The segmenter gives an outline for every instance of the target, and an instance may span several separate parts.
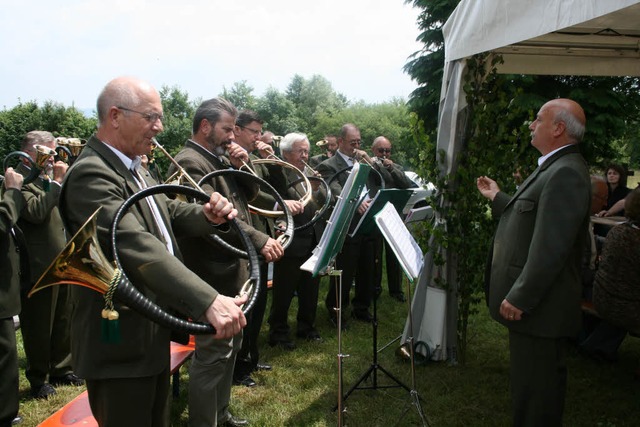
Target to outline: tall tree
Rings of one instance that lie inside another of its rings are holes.
[[[256,106],[256,98],[253,94],[254,88],[247,84],[246,80],[234,83],[230,90],[223,86],[223,91],[219,96],[226,99],[236,106],[239,110],[243,110],[247,109],[251,110],[255,110]]]
[[[319,75],[314,75],[308,80],[296,74],[287,89],[286,93],[286,97],[295,105],[298,124],[303,127],[300,131],[309,132],[316,126],[319,115],[324,114],[333,114],[349,105],[345,96],[334,91],[330,82],[325,78]]]
[[[291,132],[302,131],[303,127],[298,122],[295,104],[282,93],[273,87],[269,87],[266,91],[264,95],[257,100],[256,111],[265,122],[263,128],[277,135],[284,135]]]
[[[182,91],[179,87],[175,86],[170,87],[165,85],[159,91],[162,104],[164,117],[163,124],[164,131],[156,137],[158,141],[172,156],[178,153],[186,141],[192,134],[192,129],[193,117],[197,108],[200,103],[199,99],[191,101],[187,92]],[[166,171],[169,166],[169,159],[164,158],[164,156],[157,156],[156,161],[161,171]]]

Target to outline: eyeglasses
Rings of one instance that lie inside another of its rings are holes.
[[[361,139],[356,139],[348,141],[350,145],[354,146],[355,145],[359,145],[357,146],[361,145],[362,141]]]
[[[117,108],[124,111],[133,112],[139,114],[150,123],[155,123],[158,119],[162,122],[164,118],[163,114],[155,113],[146,113],[120,106],[116,106],[116,109]]]
[[[260,136],[262,134],[262,130],[258,130],[247,127],[240,125],[238,125],[240,128],[245,129],[249,131],[254,135],[256,136]]]
[[[386,153],[391,153],[391,148],[377,148],[376,151]]]

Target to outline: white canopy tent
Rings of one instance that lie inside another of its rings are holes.
[[[610,76],[640,76],[640,0],[462,0],[443,27],[445,46],[445,61],[441,94],[437,140],[438,150],[444,149],[447,154],[442,173],[456,172],[457,156],[464,144],[466,113],[466,103],[463,82],[468,57],[483,52],[502,56],[504,63],[498,66],[498,73],[513,74],[577,75]],[[412,303],[414,335],[418,341],[423,341],[439,348],[431,355],[434,360],[455,359],[457,312],[455,290],[447,291],[445,309],[425,311],[434,303],[426,300],[435,293],[426,291],[436,274],[442,276],[452,285],[456,284],[455,253],[446,255],[447,265],[442,268],[435,268],[429,253],[425,258],[425,264]],[[408,321],[402,341],[408,339]],[[434,331],[433,324],[443,326],[441,330]],[[440,224],[446,227],[446,219],[440,218]]]

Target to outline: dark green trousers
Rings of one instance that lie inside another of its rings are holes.
[[[18,359],[16,343],[16,338],[13,317],[0,319],[0,427],[9,427],[13,419],[17,416],[19,408],[19,384]]]
[[[170,427],[169,382],[169,366],[163,372],[155,376],[132,378],[120,378],[96,380],[86,380],[87,388],[91,410],[100,427]]]
[[[513,425],[519,427],[523,426],[550,427],[562,427],[562,418],[564,407],[567,377],[566,356],[567,338],[541,338],[510,331],[509,336],[510,358],[510,382],[513,407]]]
[[[21,328],[25,354],[27,359],[26,376],[32,387],[38,387],[47,382],[47,375],[59,377],[72,372],[70,348],[70,307],[68,299],[70,285],[63,285],[43,289],[29,298],[22,296],[22,310],[20,314]]]

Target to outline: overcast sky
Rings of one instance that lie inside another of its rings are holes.
[[[415,40],[419,33],[416,23],[418,12],[400,0],[227,0],[153,0],[0,0],[0,57],[3,63],[0,69],[0,109],[13,107],[20,101],[54,101],[81,109],[94,109],[97,95],[108,80],[120,75],[133,75],[149,81],[159,89],[162,85],[177,86],[188,93],[191,99],[212,97],[245,79],[255,95],[260,97],[270,85],[283,92],[295,74],[308,78],[317,73],[329,80],[335,90],[352,101],[383,102],[395,97],[407,98],[416,85],[402,70],[410,55],[422,47]]]

